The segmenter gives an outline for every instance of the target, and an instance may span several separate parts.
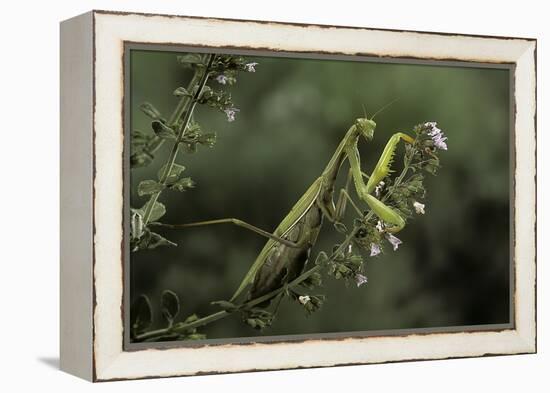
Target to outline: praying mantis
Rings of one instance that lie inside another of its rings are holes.
[[[397,132],[390,137],[372,173],[368,176],[362,172],[358,147],[359,138],[363,137],[367,142],[373,139],[376,126],[373,118],[358,118],[348,130],[322,173],[307,189],[272,233],[235,218],[227,218],[176,225],[165,225],[174,229],[198,226],[230,223],[252,231],[269,239],[258,255],[230,300],[234,303],[249,287],[247,300],[255,299],[283,286],[297,277],[303,272],[316,242],[325,218],[335,225],[341,224],[348,201],[361,213],[349,195],[349,186],[352,180],[357,195],[384,224],[386,233],[395,233],[403,229],[406,221],[399,213],[372,195],[377,185],[390,174],[392,161],[400,140],[413,145],[414,139],[405,133]],[[342,166],[346,159],[349,163],[349,170],[345,186],[340,190],[336,204],[334,201],[335,183]]]

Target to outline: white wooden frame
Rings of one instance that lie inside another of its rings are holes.
[[[536,352],[536,40],[529,39],[489,37],[304,25],[94,11],[61,23],[61,369],[86,379],[96,381],[243,371],[374,363],[396,361]],[[385,57],[515,64],[513,81],[515,105],[514,240],[514,328],[495,331],[441,333],[353,338],[335,340],[313,339],[298,343],[258,343],[250,345],[228,344],[224,345],[124,351],[123,342],[123,213],[123,55],[125,42],[273,50],[293,52],[315,52]]]

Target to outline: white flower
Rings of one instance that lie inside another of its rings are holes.
[[[398,248],[401,243],[402,245],[402,241],[393,235],[388,233],[387,235],[386,233],[386,238],[392,245],[395,252]]]
[[[231,108],[226,108],[224,111],[227,117],[228,122],[232,122],[236,119],[235,118],[236,113],[240,111],[239,109],[233,107]]]
[[[371,243],[371,251],[370,256],[372,257],[376,256],[380,254],[381,250],[379,245],[375,243]]]
[[[255,66],[259,64],[255,62],[251,62],[253,63],[249,63],[245,64],[245,68],[247,72],[255,72]]]
[[[355,280],[358,288],[359,287],[362,285],[367,283],[368,281],[366,276],[362,274],[358,273],[355,276]]]
[[[225,75],[221,74],[216,77],[216,81],[221,84],[224,85],[227,83],[228,79]]]
[[[441,150],[447,150],[447,146],[446,142],[447,138],[443,133],[437,126],[437,122],[426,122],[423,126],[428,127],[431,129],[428,133],[429,137],[430,135],[434,143],[435,147]]]
[[[382,182],[381,180],[375,188],[375,193],[376,197],[379,197],[380,195],[380,193],[385,184],[383,181]]]
[[[384,231],[384,227],[385,227],[382,221],[378,220],[376,227],[376,228],[379,232],[383,232]]]
[[[311,301],[311,300],[310,296],[306,295],[302,295],[301,297],[300,295],[298,299],[301,304],[304,305]]]
[[[414,201],[413,206],[414,207],[417,214],[425,214],[425,204],[420,203],[416,201]]]

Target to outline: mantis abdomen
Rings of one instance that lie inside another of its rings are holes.
[[[284,237],[288,240],[297,243],[300,247],[292,247],[279,243],[274,243],[265,257],[265,261],[257,273],[249,293],[249,299],[257,298],[281,287],[283,283],[291,281],[300,275],[304,270],[310,255],[311,249],[316,242],[322,224],[323,218],[321,210],[315,202],[310,207],[306,213],[296,222]]]

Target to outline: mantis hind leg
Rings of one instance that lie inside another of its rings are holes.
[[[156,223],[156,225],[172,229],[179,229],[191,227],[211,225],[222,224],[230,223],[241,227],[247,229],[260,235],[278,242],[292,248],[299,248],[303,246],[300,244],[281,237],[257,227],[244,221],[234,218],[223,218],[225,219],[220,219],[196,222],[184,224],[168,224]]]

